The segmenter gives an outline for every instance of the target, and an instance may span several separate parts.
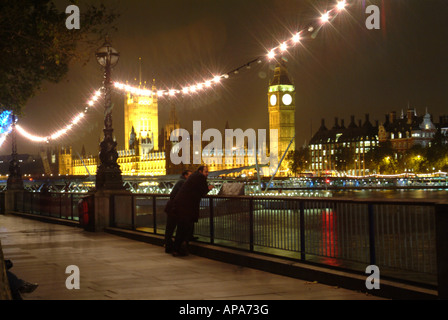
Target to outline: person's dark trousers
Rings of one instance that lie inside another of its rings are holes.
[[[174,243],[172,239],[173,237],[174,231],[176,228],[177,224],[177,220],[175,216],[171,214],[167,214],[167,219],[165,233],[165,252],[170,253],[173,251]]]
[[[194,225],[194,221],[178,221],[177,225],[177,229],[174,244],[174,252],[180,254],[180,255],[184,255],[188,254],[188,250],[182,249],[182,245],[185,241],[186,245],[190,239]]]
[[[23,280],[19,279],[16,275],[11,272],[7,270],[8,271],[6,271],[13,300],[23,300],[23,299],[19,291],[19,289],[23,286],[24,282]]]

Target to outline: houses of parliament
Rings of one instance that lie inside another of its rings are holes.
[[[127,93],[124,99],[124,127],[125,149],[117,151],[119,156],[117,161],[124,176],[161,176],[181,173],[185,169],[196,169],[199,165],[186,164],[174,165],[170,160],[170,151],[177,142],[169,137],[174,130],[182,128],[174,105],[170,106],[169,121],[161,127],[159,123],[158,100],[157,95],[145,96],[140,96]],[[295,135],[295,88],[283,63],[277,63],[267,91],[267,95],[269,119],[269,129],[278,129],[278,154],[279,160],[287,149],[291,151],[295,149],[294,139]],[[86,157],[84,151],[79,157],[74,157],[70,146],[66,148],[58,148],[54,155],[48,157],[52,159],[54,169],[44,171],[57,171],[52,174],[80,176],[96,174],[98,163],[98,157]],[[216,163],[211,155],[202,152],[202,164],[208,165],[211,172],[215,171],[228,170],[230,175],[244,174],[251,176],[256,174],[256,162],[254,157],[249,157],[246,146],[244,157],[233,157],[234,161],[228,162]],[[287,175],[288,168],[286,162],[282,162],[276,176]],[[154,81],[152,85],[152,92],[158,92]],[[215,150],[215,154],[225,154],[225,150]],[[250,167],[243,170],[230,170],[243,167]],[[265,175],[273,174],[265,170]]]

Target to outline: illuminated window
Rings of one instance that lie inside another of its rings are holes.
[[[342,133],[338,133],[340,134],[336,134],[336,143],[338,140],[342,135]]]

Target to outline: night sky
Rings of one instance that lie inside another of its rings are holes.
[[[448,0],[371,0],[383,9],[383,29],[368,31],[364,23],[368,16],[363,10],[363,0],[349,1],[348,11],[321,30],[317,39],[304,42],[303,46],[290,50],[284,57],[296,89],[296,145],[301,146],[318,129],[323,117],[329,129],[334,125],[334,118],[344,119],[347,126],[351,115],[363,120],[368,112],[372,121],[384,121],[385,115],[391,111],[406,111],[408,104],[421,115],[427,107],[437,123],[440,115],[448,114],[448,18]],[[107,0],[106,5],[116,9],[121,15],[117,23],[118,31],[110,34],[111,43],[121,54],[120,60],[112,74],[113,80],[134,82],[139,74],[138,58],[142,58],[142,79],[150,84],[155,77],[158,88],[182,86],[232,70],[263,54],[314,21],[326,9],[331,9],[336,1],[266,0],[212,0],[129,1]],[[202,129],[211,128],[224,129],[227,120],[232,129],[268,128],[267,89],[275,65],[264,59],[262,63],[231,77],[215,89],[189,97],[159,100],[159,129],[166,123],[170,104],[176,105],[182,127],[191,130],[193,120],[202,120]],[[83,110],[92,92],[101,86],[102,72],[92,53],[90,62],[84,66],[80,63],[73,63],[67,76],[59,84],[45,84],[43,91],[29,101],[20,120],[22,126],[37,135],[49,135],[69,122],[73,116]],[[97,154],[103,126],[103,108],[98,104],[79,125],[66,138],[59,140],[58,144],[72,145],[75,157],[84,144],[88,154]],[[124,149],[123,124],[123,94],[114,93],[113,126],[119,149]],[[18,137],[18,152],[37,154],[39,145]],[[1,154],[10,154],[10,139],[1,148]],[[57,0],[57,4],[64,10],[69,1]]]

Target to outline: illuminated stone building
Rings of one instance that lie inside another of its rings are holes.
[[[159,149],[158,99],[157,97],[155,84],[154,82],[151,91],[155,93],[149,96],[140,96],[129,93],[126,94],[124,105],[124,124],[125,146],[125,150],[129,150],[134,149],[134,144],[138,144],[140,149],[138,153],[143,155]]]
[[[366,174],[365,163],[365,154],[378,145],[378,123],[375,127],[370,123],[369,115],[366,114],[364,124],[360,119],[357,125],[353,115],[349,124],[346,128],[343,119],[339,125],[339,119],[335,117],[335,125],[329,130],[325,125],[325,121],[323,118],[321,126],[317,132],[312,138],[309,145],[311,160],[311,165],[310,170],[318,175],[336,175],[344,173],[350,174],[361,175]]]
[[[63,147],[58,149],[58,174],[61,175],[71,175],[72,173],[72,147]]]
[[[443,137],[443,142],[444,144],[448,144],[448,116],[446,115],[442,115],[444,116],[440,116],[439,121],[439,128],[441,133]]]
[[[162,143],[162,148],[159,148],[159,132],[158,101],[156,93],[157,89],[154,81],[152,87],[148,92],[154,92],[154,94],[148,95],[134,95],[131,93],[127,93],[124,99],[124,133],[125,149],[117,151],[119,156],[117,160],[123,175],[133,175],[161,176],[167,174],[166,165],[165,143]],[[96,174],[98,161],[97,157],[89,157],[85,159],[73,160],[73,175],[79,175]],[[179,125],[174,109],[172,109],[170,119],[165,130],[175,127],[178,129]],[[177,123],[170,123],[173,117],[176,119]],[[166,139],[166,136],[161,135],[160,139]]]
[[[200,164],[187,164],[173,165],[170,160],[170,150],[175,147],[179,139],[170,140],[170,136],[173,131],[181,127],[174,105],[170,105],[169,121],[159,130],[159,119],[157,94],[144,96],[127,93],[124,100],[125,142],[125,149],[118,152],[119,157],[117,161],[124,176],[159,176],[178,173],[186,169],[194,169]],[[289,77],[284,64],[278,64],[275,69],[273,77],[268,88],[269,111],[269,128],[278,130],[278,145],[274,143],[274,148],[278,148],[278,156],[279,160],[295,136],[295,88]],[[256,163],[254,156],[248,151],[247,142],[243,149],[232,149],[232,160],[225,162],[225,145],[220,149],[202,152],[202,164],[207,164],[211,171],[229,170],[245,166],[255,167],[238,173],[228,173],[234,176],[239,174],[254,175]],[[98,161],[97,157],[88,157],[82,159],[72,160],[72,175],[78,175],[95,174]],[[277,175],[285,177],[288,173],[288,168],[285,160]],[[148,94],[158,91],[153,81],[152,90],[148,90]],[[292,141],[289,151],[295,150],[295,142]],[[219,156],[223,158],[220,164],[215,159]],[[268,175],[273,172],[263,171]],[[201,149],[204,149],[204,142]]]
[[[402,112],[399,118],[394,111],[385,116],[385,123],[379,124],[377,120],[374,126],[370,121],[368,113],[363,123],[360,119],[356,125],[354,116],[352,116],[349,125],[345,127],[343,119],[339,125],[338,117],[332,129],[327,129],[324,118],[319,129],[310,141],[309,148],[311,159],[310,170],[318,175],[364,175],[372,173],[366,168],[365,157],[368,152],[382,143],[389,141],[395,152],[395,157],[398,161],[406,151],[416,145],[423,147],[430,147],[437,129],[436,125],[431,121],[431,116],[428,112],[423,116],[417,116],[416,110],[408,108],[406,115]]]
[[[393,149],[397,151],[396,155],[398,159],[400,154],[411,148],[415,145],[418,145],[424,148],[431,146],[431,142],[437,130],[436,125],[431,121],[431,116],[428,112],[423,116],[418,116],[416,110],[408,108],[406,115],[402,112],[401,116],[397,119],[396,112],[392,112],[388,115],[386,115],[386,120],[384,124],[379,127],[379,142],[390,141]]]

